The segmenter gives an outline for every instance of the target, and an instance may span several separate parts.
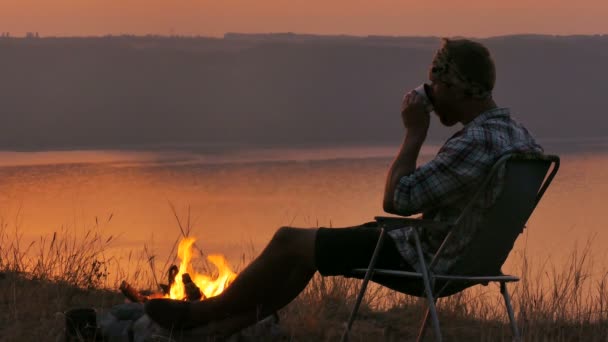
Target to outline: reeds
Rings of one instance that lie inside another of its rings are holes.
[[[34,241],[25,241],[23,231],[17,223],[11,227],[0,217],[0,341],[57,341],[62,337],[65,324],[63,312],[70,308],[91,306],[105,308],[118,303],[123,299],[114,291],[103,290],[112,286],[108,282],[108,267],[112,259],[106,257],[107,250],[113,240],[112,236],[103,236],[100,232],[100,220],[82,231],[63,227],[52,234],[43,236]]]
[[[0,217],[0,268],[1,272],[20,273],[34,280],[42,280],[59,282],[76,287],[93,289],[107,286],[108,269],[111,259],[106,258],[106,251],[113,240],[113,236],[101,236],[99,219],[95,218],[95,224],[80,230],[63,227],[49,235],[42,236],[37,240],[24,243],[23,232],[18,225],[11,228]],[[107,224],[111,219],[111,214],[106,222]]]

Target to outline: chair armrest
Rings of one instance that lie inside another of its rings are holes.
[[[453,225],[450,223],[431,220],[426,220],[417,218],[395,217],[380,216],[376,216],[375,219],[378,223],[386,229],[390,230],[402,228],[408,226],[413,226],[430,228],[437,227],[437,228],[442,227],[442,228]]]

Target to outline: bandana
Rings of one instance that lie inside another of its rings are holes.
[[[484,99],[492,97],[492,91],[487,89],[487,87],[466,76],[460,71],[458,66],[449,55],[447,50],[445,47],[438,50],[432,63],[431,76],[434,81],[434,79],[453,84],[463,89],[477,99]]]

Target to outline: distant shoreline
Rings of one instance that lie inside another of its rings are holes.
[[[19,167],[76,164],[100,164],[122,166],[217,164],[257,163],[295,161],[316,161],[385,158],[389,159],[394,156],[399,146],[398,144],[316,144],[285,146],[254,146],[242,144],[192,144],[143,145],[118,147],[58,149],[21,151],[0,150],[0,167]],[[608,138],[596,138],[582,139],[548,139],[539,141],[547,154],[559,154],[564,155],[608,152]],[[438,151],[440,144],[431,144],[423,146],[422,156],[432,156]]]

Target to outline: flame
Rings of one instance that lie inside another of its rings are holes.
[[[196,239],[189,237],[185,237],[180,243],[178,247],[178,256],[181,261],[179,267],[179,271],[171,287],[168,297],[172,299],[183,300],[186,296],[184,285],[182,281],[182,275],[188,273],[194,282],[200,289],[204,296],[203,298],[208,298],[216,296],[222,293],[227,286],[233,281],[236,275],[232,270],[224,256],[216,254],[207,256],[208,261],[216,267],[218,271],[217,277],[213,278],[208,275],[200,274],[193,269],[191,264],[192,254],[191,248]]]

